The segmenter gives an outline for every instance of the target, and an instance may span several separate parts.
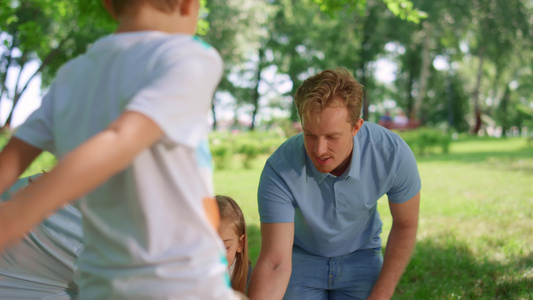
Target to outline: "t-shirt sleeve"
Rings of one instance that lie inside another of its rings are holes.
[[[14,136],[23,141],[36,147],[50,152],[55,154],[55,146],[53,132],[54,121],[53,118],[53,105],[52,97],[54,89],[54,83],[50,88],[48,92],[41,101],[41,106],[30,115],[23,124],[20,125],[15,131]]]
[[[34,175],[22,178],[20,178],[15,182],[13,186],[12,186],[4,192],[5,193],[0,196],[0,202],[3,202],[8,200],[12,197],[15,192],[23,188],[28,185],[31,181],[32,180],[34,180],[42,174],[39,173]]]
[[[397,166],[391,189],[387,192],[388,198],[391,202],[400,203],[407,201],[416,195],[421,190],[421,181],[418,170],[416,160],[410,148],[404,141],[400,139],[397,158],[398,163]]]
[[[289,188],[281,177],[273,168],[269,162],[267,162],[261,175],[258,190],[258,208],[260,216],[260,221],[264,223],[290,223],[294,222],[295,209],[293,203],[291,194]]]
[[[176,47],[169,47],[159,56],[152,73],[150,82],[135,95],[126,107],[126,111],[136,111],[152,119],[163,131],[166,139],[173,143],[186,145],[190,147],[196,147],[205,136],[209,128],[207,118],[207,114],[211,106],[213,95],[222,75],[222,61],[216,51],[208,45],[194,40],[188,49],[176,49]]]

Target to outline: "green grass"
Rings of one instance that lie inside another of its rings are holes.
[[[455,142],[449,154],[418,158],[419,168],[423,183],[418,242],[412,261],[397,290],[395,299],[532,299],[533,281],[533,148],[528,148],[524,139],[493,140],[492,139]],[[386,210],[386,204],[383,200],[380,207],[388,231],[390,227],[390,217]]]
[[[533,285],[533,148],[527,148],[525,139],[471,139],[452,143],[449,154],[436,154],[417,158],[422,181],[420,220],[417,245],[411,262],[397,289],[394,299],[532,299]],[[231,195],[241,206],[247,219],[251,260],[255,263],[260,245],[259,220],[257,211],[256,194],[260,173],[266,157],[260,157],[251,170],[240,169],[238,160],[228,170],[215,170],[215,185],[217,193]],[[378,208],[384,222],[383,239],[385,244],[391,224],[391,219],[386,198],[381,198]]]
[[[25,170],[21,176],[22,177],[30,176],[35,174],[44,172],[48,171],[55,165],[56,161],[55,156],[50,153],[45,151],[39,155],[33,163]],[[8,138],[11,134],[4,132],[0,132],[0,150],[7,144]]]
[[[397,289],[394,299],[533,299],[533,216],[533,147],[528,147],[524,139],[485,139],[462,139],[452,143],[448,154],[435,154],[417,158],[422,181],[420,220],[417,245],[411,262]],[[249,236],[250,256],[254,264],[257,258],[260,246],[260,227],[256,198],[258,180],[267,156],[261,156],[253,161],[251,169],[242,169],[242,157],[235,156],[230,166],[224,170],[216,170],[214,176],[216,193],[231,196],[239,203],[246,217]],[[383,239],[385,244],[391,224],[387,201],[384,197],[379,202],[378,208],[384,222]],[[54,161],[51,155],[43,154],[25,174],[29,175],[48,168]]]

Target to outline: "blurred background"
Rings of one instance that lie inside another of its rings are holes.
[[[210,119],[214,129],[246,130],[269,129],[276,125],[284,128],[299,120],[291,96],[305,78],[323,69],[341,66],[348,68],[366,88],[364,118],[377,123],[382,116],[404,114],[418,126],[446,129],[455,132],[494,136],[527,135],[533,126],[533,38],[533,0],[456,0],[444,1],[422,0],[203,0],[198,34],[220,52],[225,62],[225,75],[215,96]],[[3,0],[0,5],[0,80],[1,84],[0,123],[5,127],[17,127],[39,104],[40,98],[50,84],[58,68],[68,60],[84,52],[96,39],[113,31],[115,24],[102,8],[99,0],[80,1],[44,0]]]
[[[416,249],[393,299],[532,299],[533,281],[533,13],[532,0],[239,0],[202,0],[198,35],[221,53],[225,63],[225,74],[214,98],[210,118],[213,129],[210,138],[213,157],[215,193],[229,195],[238,202],[246,217],[251,261],[256,262],[261,242],[256,196],[259,177],[266,159],[286,139],[300,130],[292,95],[304,79],[325,68],[346,67],[365,88],[363,118],[396,131],[410,146],[416,157],[422,181],[420,218]],[[61,65],[84,52],[98,38],[113,32],[115,25],[97,0],[0,0],[0,142],[1,149],[13,131],[36,108]],[[51,154],[43,153],[22,176],[32,175],[52,168],[58,159]],[[382,238],[385,247],[392,222],[386,198],[377,203],[384,224]]]

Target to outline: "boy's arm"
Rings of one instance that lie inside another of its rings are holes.
[[[53,170],[39,178],[26,188],[16,193],[11,200],[0,206],[0,249],[20,238],[50,214],[68,202],[85,194],[98,186],[113,175],[127,167],[138,154],[158,140],[163,134],[159,126],[146,116],[136,112],[129,111],[124,113],[106,129],[88,140],[73,150],[62,159]]]
[[[15,137],[12,137],[0,153],[0,195],[2,194],[15,183],[18,178],[31,163],[42,151],[42,150],[27,143]]]

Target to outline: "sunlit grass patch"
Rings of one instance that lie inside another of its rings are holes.
[[[420,217],[416,250],[393,299],[532,299],[533,277],[533,147],[527,147],[523,139],[471,139],[453,142],[448,154],[435,153],[417,158],[422,182]],[[223,170],[214,170],[215,193],[231,196],[240,204],[246,218],[249,237],[250,258],[255,265],[260,247],[260,223],[257,208],[257,189],[259,178],[267,156],[261,155],[255,158],[248,169],[243,168],[243,155],[234,155]],[[386,197],[378,201],[378,208],[384,223],[382,238],[385,246],[392,222]],[[25,174],[30,174],[49,169],[55,162],[54,158],[45,154],[39,158]]]
[[[533,290],[533,218],[533,149],[524,148],[521,139],[468,141],[458,146],[452,144],[451,154],[419,158],[419,168],[422,180],[421,205],[417,248],[396,295],[396,299],[529,299]],[[391,225],[391,220],[386,198],[380,199],[379,210],[384,221],[384,245]]]

